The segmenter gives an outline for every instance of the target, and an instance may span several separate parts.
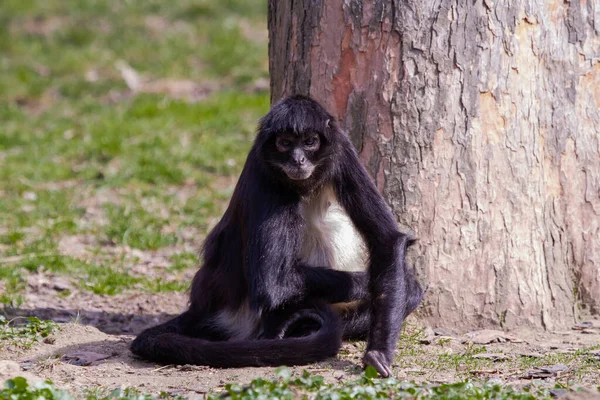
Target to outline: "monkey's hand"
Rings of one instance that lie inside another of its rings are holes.
[[[363,363],[365,367],[369,366],[369,365],[374,367],[382,377],[386,378],[392,375],[391,366],[383,352],[376,350],[368,350],[363,358]]]

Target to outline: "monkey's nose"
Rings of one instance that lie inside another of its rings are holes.
[[[299,166],[304,164],[306,160],[304,156],[302,156],[298,158],[295,158],[295,164]]]

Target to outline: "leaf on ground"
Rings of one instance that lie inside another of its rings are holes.
[[[73,365],[84,366],[88,366],[96,364],[100,361],[106,359],[110,357],[110,355],[93,352],[87,351],[78,351],[63,355],[62,361]]]

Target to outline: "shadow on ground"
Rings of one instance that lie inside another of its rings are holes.
[[[26,317],[33,316],[43,320],[52,320],[58,323],[64,323],[75,322],[85,325],[90,325],[107,334],[118,335],[122,334],[129,335],[136,335],[148,327],[154,326],[176,316],[175,314],[160,313],[158,314],[139,314],[98,311],[64,309],[48,307],[49,308],[35,308],[31,309],[23,308],[5,308],[3,314],[9,319],[17,317]]]

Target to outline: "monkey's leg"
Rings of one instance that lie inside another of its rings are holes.
[[[300,304],[289,305],[263,313],[261,320],[261,326],[259,335],[259,339],[282,339],[286,338],[307,336],[320,330],[324,324],[335,325],[341,325],[341,321],[337,314],[328,303],[318,300],[314,300],[309,302],[304,302]]]
[[[366,340],[368,336],[371,320],[371,313],[370,302],[366,300],[356,301],[346,303],[340,303],[332,304],[332,308],[340,317],[343,330],[343,336],[344,340]]]

